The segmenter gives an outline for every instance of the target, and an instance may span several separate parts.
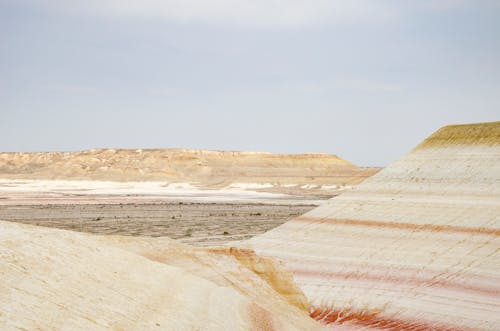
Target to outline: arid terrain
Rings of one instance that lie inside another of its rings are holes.
[[[219,245],[236,240],[244,240],[267,231],[293,218],[303,214],[317,205],[311,204],[286,204],[286,200],[279,203],[221,202],[174,201],[150,203],[138,201],[121,203],[64,204],[6,205],[0,205],[0,220],[85,232],[104,235],[121,235],[151,237],[167,237],[196,246]]]
[[[335,156],[319,155],[278,156],[266,153],[219,152],[172,150],[127,151],[96,150],[77,153],[0,153],[0,255],[1,293],[9,293],[0,299],[0,327],[10,329],[151,330],[176,330],[192,329],[215,330],[322,330],[323,326],[309,317],[309,305],[301,290],[295,286],[292,276],[277,261],[256,256],[251,250],[220,246],[247,239],[263,233],[322,204],[329,198],[351,189],[361,181],[379,170],[375,168],[359,168]],[[18,284],[32,283],[32,291],[17,291]],[[196,248],[192,246],[210,246],[219,248]],[[43,299],[50,292],[51,300]],[[78,313],[64,313],[75,309]]]
[[[267,153],[182,150],[178,149],[152,150],[115,150],[107,149],[68,153],[63,152],[37,153],[0,153],[0,219],[17,222],[98,234],[158,237],[165,236],[194,245],[218,245],[237,240],[244,240],[267,231],[317,206],[327,199],[353,187],[367,177],[378,171],[378,168],[360,168],[334,155],[323,154],[279,155]]]
[[[272,158],[267,154],[237,154],[188,152],[187,162],[177,156],[167,168],[176,171],[160,179],[156,169],[166,169],[153,159],[164,152],[153,151],[143,160],[144,152],[86,152],[81,154],[3,153],[0,193],[0,328],[8,330],[38,329],[97,330],[383,330],[498,330],[500,325],[500,219],[500,122],[445,126],[400,159],[369,178],[378,169],[361,169],[333,156]],[[88,154],[110,153],[114,167],[102,169],[96,165],[111,164],[108,158],[92,158]],[[113,180],[102,181],[103,172],[111,172]],[[229,157],[223,161],[210,159],[215,155]],[[156,164],[141,172],[140,164]],[[127,166],[132,159],[137,166]]]
[[[188,183],[196,188],[217,189],[229,187],[279,193],[300,194],[329,194],[337,189],[358,184],[381,169],[375,168],[361,168],[334,155],[324,154],[276,154],[260,152],[216,151],[175,149],[147,149],[131,150],[95,149],[78,152],[0,153],[0,178],[7,179],[77,180],[128,182],[145,182]]]

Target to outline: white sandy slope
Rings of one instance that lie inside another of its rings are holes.
[[[307,315],[307,302],[291,281],[291,276],[270,260],[258,258],[250,251],[222,249],[211,251],[191,248],[167,239],[154,239],[122,237],[101,237],[61,230],[4,222],[0,222],[0,330],[313,330],[322,328]]]
[[[253,248],[260,255],[275,257],[283,261],[294,274],[294,279],[309,299],[313,307],[312,316],[331,325],[347,325],[353,328],[369,328],[391,330],[500,330],[500,122],[483,124],[444,127],[410,153],[359,185],[355,190],[342,194],[310,212],[251,240],[244,246]]]

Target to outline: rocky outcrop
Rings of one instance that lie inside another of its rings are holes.
[[[253,248],[257,254],[279,258],[293,272],[295,280],[311,302],[311,316],[329,325],[343,325],[353,329],[414,330],[500,330],[500,122],[479,124],[450,126],[442,128],[405,156],[358,186],[355,190],[344,193],[310,212],[264,234],[251,239],[245,246]]]

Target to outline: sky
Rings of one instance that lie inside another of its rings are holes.
[[[500,121],[500,1],[422,0],[389,1],[361,0],[70,0],[0,0],[0,151],[73,151],[94,148],[180,148],[263,151],[279,153],[300,153],[319,152],[335,154],[361,166],[384,166],[399,158],[440,127],[449,124]]]

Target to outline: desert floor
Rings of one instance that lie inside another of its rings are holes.
[[[99,186],[95,183],[85,183],[79,182],[3,181],[0,185],[0,220],[30,224],[98,234],[159,237],[165,236],[196,246],[221,245],[233,241],[247,239],[270,230],[297,216],[301,215],[326,201],[324,196],[303,196],[234,190],[197,190],[192,188],[178,187],[156,191],[150,187],[138,190],[136,185],[129,185],[124,188],[116,184]]]
[[[210,202],[205,203],[185,201],[171,201],[173,202],[150,203],[132,202],[115,204],[46,204],[24,205],[0,205],[0,219],[10,221],[91,233],[157,237],[166,236],[190,244],[198,246],[209,245],[217,245],[236,240],[243,240],[267,231],[315,207],[315,205],[301,204],[281,204],[247,203],[236,202],[232,203]]]

